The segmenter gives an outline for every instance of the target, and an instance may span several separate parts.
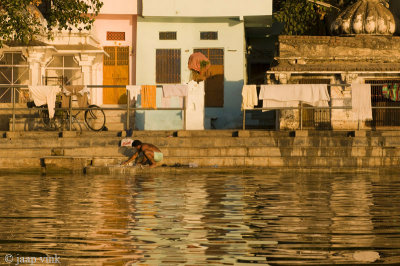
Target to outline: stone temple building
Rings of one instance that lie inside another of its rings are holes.
[[[400,101],[384,97],[382,89],[385,85],[395,89],[398,82],[400,86],[400,37],[394,35],[396,29],[394,15],[390,12],[386,3],[378,0],[360,0],[338,15],[331,25],[332,36],[279,36],[279,47],[275,65],[267,73],[266,79],[268,84],[340,84],[344,86],[328,86],[331,99],[330,106],[335,108],[328,110],[308,109],[303,112],[303,128],[324,128],[340,130],[357,129],[395,128],[400,126],[400,109],[394,109],[400,106]],[[352,118],[352,109],[334,109],[341,107],[351,108],[352,100],[351,83],[371,84],[371,95],[373,120],[360,123]],[[280,128],[290,128],[295,129],[299,127],[299,112],[295,110],[280,111]]]

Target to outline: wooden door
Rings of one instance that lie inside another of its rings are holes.
[[[223,107],[224,103],[224,53],[223,49],[209,48],[211,49],[194,49],[194,52],[200,52],[204,54],[210,61],[211,65],[207,72],[207,78],[205,81],[205,107]]]
[[[104,55],[103,66],[103,85],[129,85],[129,47],[111,46],[109,47],[104,47],[105,51],[109,56]],[[103,104],[127,104],[126,93],[126,88],[103,88]]]

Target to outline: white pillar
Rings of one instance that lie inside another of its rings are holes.
[[[30,78],[29,76],[30,81],[30,85],[38,85],[42,84],[41,77],[44,73],[45,64],[43,62],[45,53],[40,51],[30,51],[28,54],[27,59],[29,66],[29,70]]]
[[[83,85],[93,85],[93,75],[96,73],[93,73],[93,64],[96,57],[96,55],[84,54],[80,54],[79,57],[75,57],[78,61],[82,69],[83,81]],[[100,105],[102,102],[102,98],[99,97],[99,95],[102,95],[102,89],[100,88],[91,88],[90,99],[90,103],[93,104]]]

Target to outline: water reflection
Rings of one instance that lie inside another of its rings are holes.
[[[293,173],[276,173],[268,171],[235,171],[211,170],[194,173],[190,171],[159,174],[145,174],[133,176],[54,176],[1,176],[0,199],[0,264],[5,264],[7,254],[12,255],[14,265],[23,258],[41,258],[58,256],[62,265],[233,265],[258,264],[280,265],[307,264],[327,264],[400,263],[400,181],[397,176],[370,174],[339,175],[322,173],[305,174]]]

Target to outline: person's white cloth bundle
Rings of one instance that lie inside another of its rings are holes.
[[[330,97],[327,88],[327,84],[280,84],[278,85],[261,85],[259,97],[260,100],[263,100],[263,107],[267,108],[270,107],[297,107],[300,101],[307,104],[318,107],[324,107],[329,106]]]
[[[372,114],[371,91],[371,85],[369,84],[352,84],[352,108],[354,116],[354,119],[360,121],[372,120],[373,118]]]
[[[29,86],[29,90],[30,96],[33,99],[36,106],[40,106],[46,104],[48,105],[49,118],[53,118],[54,117],[55,109],[56,96],[60,91],[61,93],[61,88],[58,86]]]

